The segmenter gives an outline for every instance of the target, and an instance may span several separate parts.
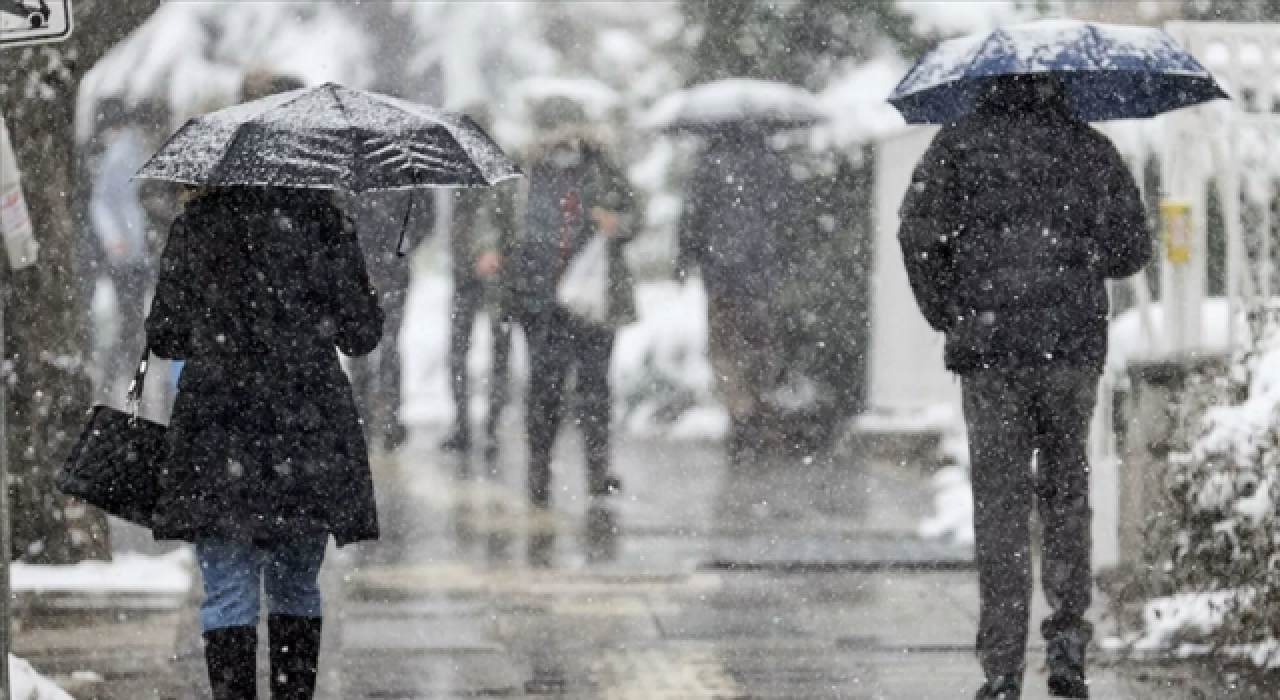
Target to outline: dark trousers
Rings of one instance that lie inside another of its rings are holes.
[[[985,671],[991,675],[1019,673],[1024,669],[1031,591],[1030,515],[1034,503],[1043,529],[1041,579],[1052,615],[1040,625],[1046,641],[1069,632],[1089,638],[1092,629],[1083,617],[1091,601],[1089,473],[1086,444],[1097,391],[1098,373],[1092,370],[1046,367],[1015,371],[988,370],[963,377],[964,409],[970,442],[977,564],[979,569],[981,606],[977,650]]]
[[[562,310],[521,318],[529,348],[531,364],[526,416],[529,447],[529,482],[531,495],[546,495],[550,486],[552,450],[565,412],[565,396],[570,369],[576,369],[577,414],[585,445],[589,480],[603,479],[609,473],[612,400],[609,373],[615,337],[615,330],[580,321]]]
[[[452,395],[455,403],[455,422],[457,430],[465,434],[469,432],[469,380],[467,363],[476,318],[484,307],[488,290],[484,282],[473,278],[460,276],[455,273],[451,315],[449,362]],[[505,319],[496,316],[490,319],[493,345],[489,393],[489,409],[486,424],[486,434],[492,438],[495,434],[501,414],[508,400],[511,328]]]
[[[397,286],[390,286],[380,293],[381,305],[385,314],[382,339],[376,351],[364,357],[350,359],[350,378],[354,394],[366,425],[367,436],[372,439],[382,439],[393,435],[400,429],[401,385],[401,358],[399,338],[405,315],[407,276],[406,280]]]

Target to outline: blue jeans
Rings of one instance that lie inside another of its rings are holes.
[[[278,543],[267,546],[214,540],[199,540],[194,547],[202,575],[206,597],[201,606],[201,621],[205,631],[237,626],[257,626],[259,617],[260,594],[264,584],[270,614],[304,617],[322,617],[322,599],[317,577],[324,558],[328,535],[303,537],[287,543]]]

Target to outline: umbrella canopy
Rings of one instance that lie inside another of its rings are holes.
[[[1069,20],[1047,20],[999,29],[987,35],[948,40],[920,59],[888,99],[910,123],[946,124],[967,116],[982,85],[991,79],[1011,75],[1053,73],[1064,83],[1072,111],[1082,120],[1091,121],[1144,118],[1227,96],[1201,64],[1161,29],[1100,24]]]
[[[344,190],[354,192],[452,186],[489,186],[521,174],[516,166],[471,118],[378,94],[353,90],[331,83],[319,87],[283,93],[225,109],[189,121],[136,175],[140,178],[209,186],[268,186]]]
[[[655,104],[641,124],[646,128],[671,131],[709,132],[731,125],[748,124],[768,131],[780,131],[811,126],[825,120],[825,114],[819,100],[807,90],[790,84],[750,79],[728,79],[700,85],[671,94]]]

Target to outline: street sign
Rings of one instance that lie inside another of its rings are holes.
[[[59,42],[69,38],[73,29],[72,0],[0,0],[0,48],[35,44]]]

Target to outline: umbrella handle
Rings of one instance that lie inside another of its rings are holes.
[[[405,257],[404,245],[406,238],[407,229],[411,216],[416,195],[416,189],[410,192],[410,199],[407,206],[396,248],[396,255],[399,259]]]

